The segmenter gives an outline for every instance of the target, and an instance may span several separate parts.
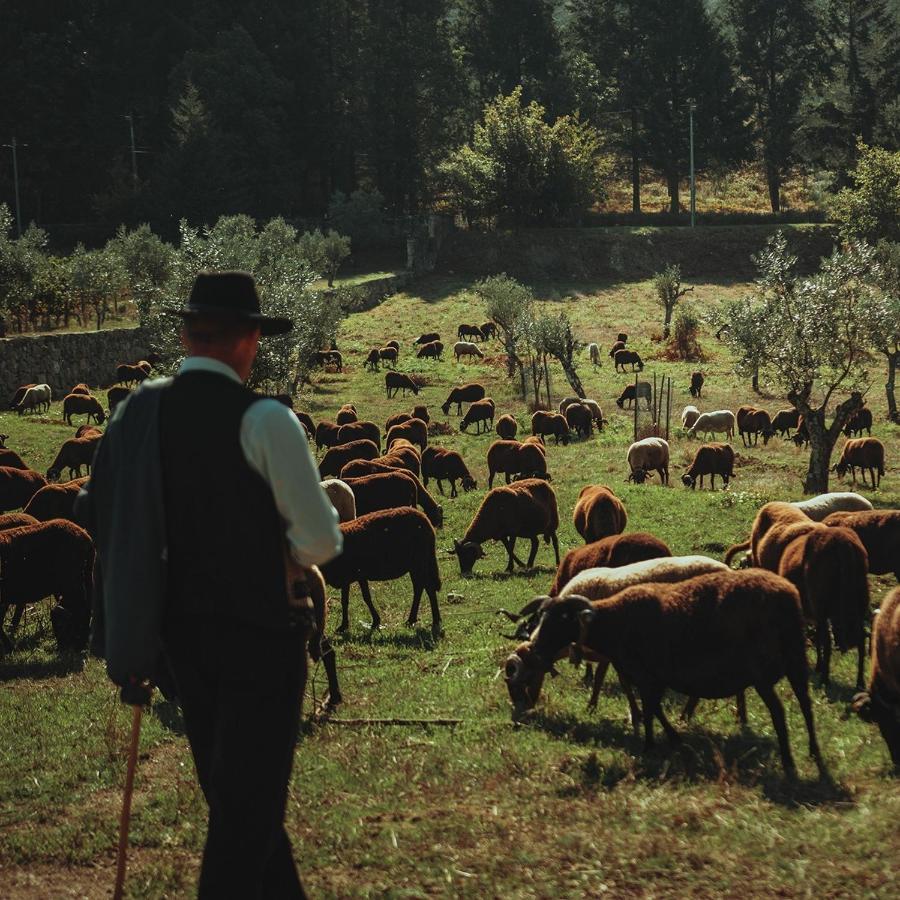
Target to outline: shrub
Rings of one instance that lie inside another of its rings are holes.
[[[695,311],[690,306],[681,308],[675,316],[674,323],[673,335],[668,347],[668,355],[672,358],[687,361],[699,361],[703,359],[703,352],[698,340],[700,320]]]
[[[360,249],[384,246],[392,237],[390,225],[384,211],[384,198],[378,190],[368,191],[357,189],[348,196],[340,191],[335,191],[329,201],[327,216],[330,227],[341,234],[349,237],[353,247]]]
[[[850,174],[853,184],[853,188],[845,188],[839,192],[833,203],[833,215],[840,224],[844,238],[860,238],[873,243],[881,239],[900,241],[900,152],[892,152],[879,147],[870,147],[860,141],[858,145],[859,158],[856,167]]]

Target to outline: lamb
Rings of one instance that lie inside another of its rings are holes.
[[[379,367],[380,357],[379,348],[372,348],[369,352],[364,363],[364,368],[369,368],[373,371],[377,371]]]
[[[601,365],[600,358],[600,349],[597,343],[592,342],[588,344],[588,351],[591,362],[593,366],[597,367]]]
[[[349,443],[332,447],[326,451],[319,465],[320,479],[339,476],[344,465],[353,460],[372,460],[378,457],[380,453],[379,447],[369,439],[360,439]]]
[[[624,531],[627,521],[627,513],[624,505],[611,489],[602,485],[588,485],[581,489],[573,513],[573,522],[576,530],[588,545],[603,538],[619,534]]]
[[[635,372],[635,366],[637,366],[637,371],[642,371],[644,367],[643,361],[637,352],[626,349],[621,349],[616,351],[614,358],[615,362],[614,370],[625,372],[625,365],[631,364],[631,371]]]
[[[356,501],[357,515],[362,515],[379,510],[397,508],[405,506],[420,507],[435,528],[443,527],[443,509],[435,501],[416,475],[408,470],[388,467],[354,477],[344,476],[344,471],[352,471],[351,467],[356,467],[358,463],[350,463],[342,472],[342,479],[352,488]],[[375,466],[373,462],[364,465]]]
[[[700,399],[702,396],[702,388],[706,378],[702,372],[697,371],[691,374],[690,392],[691,396]]]
[[[423,449],[422,460],[422,475],[425,486],[429,484],[429,478],[434,478],[437,482],[440,493],[444,493],[442,482],[448,480],[451,486],[451,498],[457,497],[458,493],[456,485],[457,480],[461,481],[462,487],[465,492],[476,489],[477,485],[460,454],[456,451],[438,447],[431,446]]]
[[[51,612],[51,621],[59,650],[83,649],[87,641],[90,621],[92,578],[94,554],[92,541],[86,532],[70,521],[52,520],[47,522],[23,526],[0,533],[0,570],[3,574],[0,626],[8,608],[15,607],[19,612],[28,604],[38,602],[51,595],[57,596],[58,604]],[[0,642],[9,647],[9,642],[0,627]]]
[[[876,723],[889,750],[895,771],[900,772],[900,588],[895,588],[883,601],[874,621],[871,641],[872,649],[871,671],[868,689],[854,697],[853,708],[864,721]]]
[[[347,424],[340,425],[337,437],[337,446],[343,445],[356,440],[365,439],[372,441],[380,450],[381,444],[381,432],[376,423],[369,421],[354,421]]]
[[[636,385],[630,384],[626,386],[619,397],[616,401],[616,405],[622,410],[625,406],[626,401],[629,407],[636,403],[639,405],[640,400],[644,398],[648,411],[651,407],[652,388],[650,382],[638,382]]]
[[[900,510],[872,510],[852,512],[833,512],[825,518],[823,524],[829,527],[842,527],[852,530],[861,541],[867,552],[869,573],[876,575],[893,574],[900,583]]]
[[[736,419],[738,430],[744,446],[755,446],[758,441],[759,434],[763,434],[764,447],[774,434],[770,417],[766,411],[749,406],[741,406],[737,412]]]
[[[464,341],[468,338],[472,338],[479,340],[483,338],[483,334],[480,327],[476,325],[459,324],[457,332],[457,337],[458,341]]]
[[[407,391],[412,391],[413,395],[418,395],[419,391],[419,387],[411,377],[403,373],[393,372],[387,372],[385,376],[385,382],[388,400],[400,391],[405,395]]]
[[[682,428],[686,430],[692,427],[700,415],[699,409],[693,405],[686,405],[681,414],[681,420]]]
[[[791,754],[783,709],[773,686],[786,675],[802,710],[809,738],[809,749],[823,778],[828,777],[817,743],[809,694],[803,622],[797,592],[790,583],[771,573],[718,571],[673,584],[635,585],[605,600],[593,602],[573,594],[554,604],[552,620],[547,612],[531,651],[517,666],[511,659],[506,678],[514,684],[528,677],[528,668],[548,669],[553,652],[542,644],[552,638],[554,622],[577,615],[582,627],[577,644],[587,652],[608,658],[618,671],[637,687],[642,699],[646,750],[653,746],[653,718],[658,718],[671,742],[679,738],[662,711],[661,700],[667,688],[698,698],[724,698],[754,687],[771,713],[785,773],[793,778],[796,772]]]
[[[474,343],[463,341],[459,341],[454,344],[453,350],[456,363],[464,356],[474,356],[480,358],[484,358],[484,354]]]
[[[493,481],[496,474],[504,473],[508,485],[513,475],[525,475],[529,477],[546,476],[547,470],[544,448],[536,444],[522,443],[512,440],[497,440],[492,443],[488,450],[487,461],[489,472],[489,489],[493,487]]]
[[[359,584],[364,600],[371,614],[373,630],[380,626],[380,617],[373,603],[369,587],[369,581],[390,581],[409,573],[413,587],[413,598],[407,622],[408,627],[416,623],[423,589],[428,595],[431,609],[433,639],[437,640],[443,632],[437,594],[441,586],[436,553],[435,532],[425,516],[416,509],[404,507],[368,513],[340,526],[344,538],[343,551],[337,558],[319,568],[328,584],[341,590],[342,620],[337,630],[343,632],[349,629],[349,589],[354,582]]]
[[[357,516],[355,495],[350,485],[337,478],[329,478],[320,482],[321,486],[338,515],[340,523],[350,521]]]
[[[397,348],[390,346],[384,346],[378,350],[379,359],[387,363],[392,363],[391,368],[395,367],[398,357],[399,352]]]
[[[354,404],[344,404],[338,411],[336,418],[336,423],[338,426],[342,426],[357,422],[358,420],[358,416]]]
[[[440,341],[440,334],[435,332],[430,333],[422,333],[413,343],[416,345],[422,346]]]
[[[593,417],[590,409],[583,403],[571,404],[566,410],[565,417],[567,426],[579,436],[586,439],[591,436],[593,427]]]
[[[433,342],[426,344],[419,349],[417,353],[417,358],[432,358],[441,359],[444,347],[443,343],[439,341],[433,341]]]
[[[488,321],[480,325],[480,330],[483,340],[487,341],[487,340],[497,337],[497,325],[492,321]]]
[[[26,411],[33,411],[37,409],[40,411],[49,411],[52,395],[50,386],[46,384],[37,384],[27,389],[24,394],[17,408],[18,413],[20,416]]]
[[[630,470],[630,474],[627,480],[632,481],[636,484],[642,484],[651,475],[653,469],[658,473],[662,484],[668,485],[669,475],[669,443],[660,437],[648,437],[631,444],[627,454],[627,459]]]
[[[318,423],[315,429],[315,442],[317,451],[324,447],[329,448],[337,446],[340,427],[337,423],[323,420]]]
[[[14,468],[22,470],[29,470],[30,467],[25,463],[16,451],[2,447],[0,450],[0,467],[5,467]]]
[[[801,501],[795,501],[790,504],[801,510],[813,521],[820,522],[833,513],[842,512],[869,511],[873,509],[871,502],[859,494],[852,492],[831,492]]]
[[[428,443],[427,424],[419,418],[412,418],[402,423],[392,426],[386,436],[386,447],[389,451],[395,441],[404,439],[424,450]]]
[[[532,428],[532,435],[538,436],[553,435],[557,445],[562,441],[565,446],[569,442],[569,425],[564,416],[555,413],[538,410],[532,416],[531,422]]]
[[[461,408],[463,403],[471,403],[482,399],[487,395],[484,386],[478,383],[468,383],[461,386],[453,388],[441,408],[445,416],[449,414],[451,404],[456,403],[457,407],[457,416],[462,414]]]
[[[865,648],[865,623],[869,610],[869,592],[867,574],[867,555],[863,544],[853,531],[839,526],[820,527],[798,537],[787,546],[780,560],[778,574],[790,581],[798,589],[804,614],[815,626],[816,668],[824,684],[828,685],[830,674],[831,632],[839,651],[844,652],[854,645],[858,648],[857,689],[862,691]]]
[[[9,407],[10,410],[16,410],[19,406],[26,393],[29,389],[38,386],[34,383],[28,383],[30,384],[23,385],[16,389],[13,397],[10,402]]]
[[[697,449],[692,463],[682,476],[682,483],[694,490],[699,477],[699,484],[702,490],[704,476],[709,475],[711,479],[710,489],[715,490],[715,476],[720,474],[726,488],[730,478],[735,477],[734,469],[734,452],[730,445],[721,443],[704,444]]]
[[[72,424],[71,419],[73,415],[86,414],[88,423],[93,418],[98,424],[102,424],[106,417],[102,406],[96,398],[78,393],[73,393],[66,396],[63,401],[63,417],[68,425]]]
[[[116,379],[118,383],[128,384],[141,383],[149,377],[149,372],[143,367],[137,364],[133,365],[129,364],[119,364],[116,369]]]
[[[863,406],[854,414],[846,424],[843,430],[846,436],[857,435],[861,436],[864,429],[870,437],[873,419],[871,410],[867,407]]]
[[[867,485],[865,474],[867,469],[871,476],[872,488],[877,489],[885,472],[885,455],[884,446],[880,440],[868,437],[848,439],[842,449],[841,457],[832,469],[840,478],[844,477],[848,468],[850,469],[854,486],[856,482],[856,468],[860,467],[863,486]]]
[[[803,511],[790,503],[779,501],[765,503],[758,511],[751,527],[751,535],[747,541],[731,546],[727,551],[724,558],[725,563],[729,565],[737,553],[749,549],[749,566],[763,566],[760,556],[760,546],[772,529],[785,529],[791,526],[802,525],[811,521]],[[775,569],[769,570],[776,571],[779,560],[775,560]]]
[[[701,431],[708,439],[711,434],[714,438],[716,434],[721,433],[729,439],[733,439],[736,426],[735,414],[728,410],[719,410],[711,412],[702,413],[688,431],[688,437],[694,437]]]
[[[466,432],[468,426],[474,423],[476,426],[476,434],[489,431],[493,426],[493,420],[495,412],[495,405],[492,399],[487,398],[473,402],[469,407],[459,425],[460,432]],[[482,430],[482,422],[484,426]]]
[[[12,510],[23,509],[38,490],[47,484],[46,479],[37,472],[9,467],[0,467],[0,513],[4,513]]]
[[[63,468],[68,468],[70,477],[81,477],[81,466],[85,466],[89,473],[98,444],[102,438],[102,434],[88,434],[84,436],[66,440],[61,447],[54,461],[47,472],[47,480],[51,482],[59,482]]]
[[[488,540],[499,540],[504,544],[509,557],[506,571],[512,573],[514,562],[523,567],[527,566],[514,553],[516,540],[520,537],[531,539],[531,548],[527,568],[532,566],[538,550],[538,537],[543,535],[545,543],[553,543],[557,566],[559,563],[559,550],[557,534],[559,519],[556,496],[551,486],[543,479],[526,479],[507,486],[494,488],[486,495],[461,541],[454,541],[452,553],[458,557],[461,574],[465,577],[471,576],[475,561],[486,557],[481,545]]]
[[[110,416],[113,414],[117,406],[127,397],[132,393],[130,388],[119,386],[114,386],[107,391],[107,400]]]
[[[24,513],[43,523],[52,519],[64,519],[76,522],[73,511],[75,501],[82,486],[88,479],[82,478],[63,483],[55,484],[48,484],[38,490],[31,498],[24,508]]]
[[[782,438],[791,438],[791,428],[798,428],[800,413],[794,408],[778,411],[772,419],[772,427],[773,431],[778,433]]]
[[[626,342],[621,340],[616,340],[612,345],[608,355],[611,359],[615,359],[615,355],[617,352],[626,348]]]
[[[505,440],[510,440],[514,439],[517,433],[518,427],[516,419],[511,414],[505,414],[497,420],[495,428],[498,437]]]

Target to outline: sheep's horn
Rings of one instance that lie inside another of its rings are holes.
[[[519,612],[518,617],[522,618],[531,614],[541,608],[550,597],[546,595],[542,595],[535,598],[524,606]]]
[[[512,622],[517,623],[523,615],[514,613],[504,608],[501,608],[497,610],[496,614],[505,616]]]
[[[566,597],[566,600],[572,604],[578,606],[579,609],[593,609],[592,604],[589,599],[582,595],[573,594]]]
[[[512,654],[506,659],[505,668],[506,679],[509,684],[516,684],[524,677],[525,671],[525,666],[523,660],[516,654]]]

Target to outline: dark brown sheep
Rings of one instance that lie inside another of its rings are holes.
[[[396,365],[399,353],[398,349],[392,346],[383,346],[378,351],[380,361],[390,364],[393,369]]]
[[[610,359],[615,359],[615,355],[618,351],[626,348],[626,342],[621,340],[616,340],[612,345],[608,355]]]
[[[873,419],[871,410],[867,407],[863,406],[852,416],[843,429],[844,434],[849,437],[853,435],[861,436],[864,429],[870,437]]]
[[[324,447],[329,448],[337,446],[340,426],[337,423],[323,420],[316,425],[315,432],[315,439],[316,449],[319,450]]]
[[[589,438],[593,430],[593,419],[591,410],[585,405],[581,403],[568,405],[565,412],[565,419],[570,430],[575,432],[579,436],[583,438]]]
[[[451,498],[458,496],[456,482],[460,481],[465,492],[476,489],[477,485],[460,454],[456,451],[444,449],[439,447],[429,446],[423,450],[422,459],[422,475],[424,483],[427,487],[430,478],[434,478],[437,482],[439,492],[443,494],[443,480],[449,481],[451,486]]]
[[[640,407],[640,400],[644,398],[648,411],[651,407],[652,388],[650,382],[638,382],[637,385],[632,384],[626,385],[619,397],[616,400],[616,405],[621,409],[625,408],[626,403],[630,407],[637,402]]]
[[[610,536],[621,534],[627,523],[627,514],[624,505],[611,489],[602,485],[588,485],[581,490],[573,512],[573,525],[587,545]]]
[[[885,472],[885,453],[884,446],[881,441],[875,438],[866,437],[849,439],[845,442],[839,461],[831,468],[839,477],[843,478],[849,468],[851,472],[853,484],[856,485],[856,468],[860,468],[863,485],[866,486],[866,470],[870,473],[873,490],[877,488]]]
[[[701,398],[702,394],[702,388],[706,378],[702,372],[697,371],[692,373],[690,387],[690,395],[696,398]]]
[[[338,477],[344,465],[354,460],[371,460],[377,458],[380,452],[379,448],[372,440],[362,439],[329,448],[324,455],[319,465],[320,480],[330,477]]]
[[[420,404],[413,407],[411,418],[417,418],[422,420],[426,425],[430,423],[430,415],[426,406]]]
[[[760,434],[762,434],[765,446],[774,434],[771,418],[766,411],[750,406],[743,406],[738,409],[736,416],[737,426],[744,446],[756,446]]]
[[[457,332],[457,341],[466,341],[470,339],[479,340],[483,340],[483,333],[478,325],[459,324]]]
[[[631,365],[631,371],[634,372],[636,366],[638,371],[642,371],[644,367],[643,362],[639,354],[635,351],[624,349],[618,349],[614,355],[615,365],[614,367],[616,371],[621,370],[624,374],[626,365]]]
[[[373,371],[378,371],[380,359],[379,348],[373,348],[368,354],[364,363],[364,368],[369,368]]]
[[[480,325],[480,330],[484,341],[491,339],[496,338],[497,334],[497,327],[495,323],[491,321],[488,321]]]
[[[381,432],[376,423],[368,421],[354,421],[347,424],[342,424],[339,429],[338,434],[338,446],[346,444],[356,440],[366,439],[371,440],[380,450],[381,444]]]
[[[559,519],[556,496],[551,486],[543,479],[526,479],[510,485],[493,489],[486,495],[461,541],[454,541],[453,553],[458,557],[462,576],[471,575],[474,562],[485,557],[481,545],[489,540],[502,541],[508,553],[507,572],[513,572],[514,562],[523,567],[532,567],[537,553],[539,536],[543,536],[545,543],[553,543],[557,566],[559,562],[559,550],[557,534]],[[516,540],[521,537],[531,540],[531,551],[526,565],[514,553]]]
[[[443,342],[438,341],[433,341],[433,342],[426,344],[419,349],[417,353],[417,358],[430,358],[441,359],[444,348]]]
[[[27,470],[31,468],[24,462],[16,451],[2,447],[0,450],[0,467],[6,467]]]
[[[149,374],[141,365],[119,364],[116,370],[116,381],[125,384],[141,383],[149,377]]]
[[[747,541],[731,546],[727,551],[724,558],[724,562],[729,565],[738,552],[749,550],[749,565],[754,566],[762,566],[760,559],[760,545],[770,530],[776,527],[785,528],[791,525],[802,524],[810,521],[804,512],[788,502],[775,501],[764,504],[758,511],[751,527],[751,535]],[[770,571],[776,571],[780,559],[775,561],[775,568]]]
[[[392,467],[406,469],[419,477],[421,470],[421,450],[405,438],[396,438],[390,450],[376,460]]]
[[[487,452],[487,462],[489,473],[489,489],[493,487],[493,481],[496,474],[505,474],[506,484],[510,484],[512,477],[518,475],[525,475],[529,477],[547,476],[546,458],[544,448],[536,443],[523,443],[513,440],[497,440],[492,443]]]
[[[323,368],[327,366],[332,366],[336,368],[338,372],[342,372],[343,366],[342,354],[338,351],[334,350],[323,350],[313,352],[311,359],[312,366]]]
[[[900,510],[873,510],[853,512],[837,512],[829,514],[822,522],[826,526],[847,528],[853,531],[859,538],[867,552],[869,573],[876,575],[893,574],[900,582]]]
[[[72,415],[87,415],[86,421],[90,422],[92,418],[100,425],[105,421],[106,415],[99,401],[95,397],[72,393],[66,396],[63,401],[63,417],[67,425],[72,425]]]
[[[78,394],[86,396],[92,396],[91,392],[88,386],[83,383],[79,383],[74,386],[68,394]]]
[[[726,488],[730,478],[735,477],[734,468],[734,450],[728,443],[712,443],[699,446],[690,467],[682,474],[682,483],[694,490],[699,480],[699,485],[702,489],[704,476],[709,475],[711,480],[710,489],[715,490],[715,475],[721,476]]]
[[[37,383],[28,383],[30,384],[23,385],[17,388],[9,405],[9,409],[13,410],[19,407],[26,393],[29,389],[37,386]]]
[[[511,414],[505,414],[497,420],[495,428],[497,436],[504,440],[511,440],[515,438],[518,430],[518,425],[516,420]]]
[[[52,519],[65,519],[71,521],[75,521],[73,514],[74,503],[80,489],[86,482],[88,478],[81,478],[67,482],[56,484],[49,484],[39,489],[24,508],[24,513],[39,521],[48,521]]]
[[[102,436],[103,432],[97,427],[87,424],[83,424],[76,429],[74,436],[76,438],[81,438],[95,436]]]
[[[809,432],[802,414],[799,415],[795,433],[792,438],[792,440],[797,447],[804,447],[809,444],[810,439]]]
[[[390,416],[385,422],[384,431],[386,435],[393,426],[409,421],[414,416],[409,413],[397,413]]]
[[[449,415],[450,407],[455,402],[457,406],[457,416],[462,414],[461,408],[463,403],[471,403],[483,399],[486,394],[484,386],[478,383],[468,383],[461,386],[453,388],[441,408],[445,415]]]
[[[114,386],[107,391],[107,400],[110,416],[114,412],[119,403],[120,403],[132,393],[131,389],[120,386]]]
[[[47,484],[47,480],[38,473],[31,470],[8,467],[0,467],[0,513],[24,508],[36,492]]]
[[[408,470],[385,466],[381,469],[375,469],[371,473],[354,477],[344,476],[345,472],[362,465],[382,466],[374,462],[357,461],[348,465],[342,472],[342,478],[353,490],[357,506],[357,516],[382,509],[398,508],[404,506],[420,507],[435,528],[441,528],[443,524],[443,509],[433,498],[416,475]]]
[[[395,339],[390,339],[383,345],[386,347],[391,347],[395,349],[399,352],[400,348],[400,342]]]
[[[89,474],[97,447],[103,435],[99,433],[88,433],[83,436],[70,439],[64,442],[57,455],[47,472],[47,480],[51,482],[59,481],[64,468],[68,468],[70,478],[81,477],[81,467],[85,466]]]
[[[342,426],[357,422],[358,418],[357,412],[355,408],[352,404],[344,404],[338,411],[336,415],[336,423],[338,426]]]
[[[342,554],[320,568],[328,584],[341,590],[342,620],[337,630],[346,631],[349,627],[349,589],[354,582],[359,584],[364,600],[372,616],[372,629],[380,627],[380,617],[373,603],[369,587],[369,581],[391,581],[409,573],[413,587],[413,599],[406,625],[413,626],[417,621],[422,592],[428,593],[431,609],[433,638],[437,639],[443,633],[437,595],[441,585],[436,553],[435,532],[425,515],[412,507],[371,512],[340,525],[344,541]]]
[[[308,436],[313,437],[316,433],[316,427],[311,416],[308,413],[300,411],[295,411],[295,415],[297,418],[307,431]]]
[[[24,526],[37,524],[38,520],[33,516],[23,512],[21,513],[8,513],[0,515],[0,531],[3,531]]]
[[[459,428],[461,432],[465,432],[471,423],[476,425],[476,434],[492,430],[495,411],[495,404],[491,398],[485,398],[476,401],[471,404],[462,420],[460,421]]]
[[[403,373],[393,372],[387,372],[385,376],[385,383],[388,400],[400,391],[405,395],[407,391],[411,391],[416,396],[419,392],[419,386],[411,377]]]
[[[565,445],[569,440],[569,426],[565,417],[557,413],[538,410],[531,416],[532,435],[540,436],[553,435],[556,445],[561,442]]]
[[[419,346],[426,345],[440,340],[440,334],[435,332],[423,333],[412,343]]]
[[[779,410],[772,419],[772,431],[778,433],[781,438],[791,438],[791,429],[796,429],[799,423],[800,413],[795,408]]]
[[[388,451],[397,440],[404,439],[424,450],[428,443],[427,424],[419,418],[411,418],[404,422],[392,426],[386,435],[385,446]]]

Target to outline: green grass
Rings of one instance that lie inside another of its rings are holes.
[[[876,730],[850,714],[856,656],[839,654],[831,688],[812,687],[817,730],[835,784],[820,783],[807,753],[797,702],[782,689],[800,782],[792,786],[782,777],[771,721],[759,698],[749,697],[749,726],[741,729],[729,702],[702,702],[680,748],[643,755],[628,726],[626,701],[609,679],[596,712],[588,712],[580,672],[562,663],[529,724],[514,728],[499,666],[512,647],[496,609],[516,607],[549,587],[554,569],[552,550],[541,544],[534,571],[507,578],[503,548],[490,545],[472,580],[461,579],[455,558],[441,555],[444,641],[432,644],[427,611],[416,630],[403,626],[411,596],[408,579],[372,587],[385,626],[373,635],[358,590],[351,597],[351,632],[335,639],[347,718],[448,717],[463,720],[456,728],[310,725],[297,750],[287,820],[303,875],[312,896],[710,896],[895,896],[900,786],[889,775],[888,754]],[[31,609],[17,650],[0,663],[0,889],[3,896],[104,895],[112,885],[117,819],[129,722],[98,662],[56,656],[45,606]],[[757,507],[768,498],[798,498],[807,454],[780,440],[747,451],[737,441],[738,475],[730,491],[687,491],[677,481],[695,446],[674,427],[672,487],[625,485],[632,419],[612,402],[630,376],[615,375],[607,356],[595,372],[585,356],[580,369],[589,394],[599,400],[610,423],[602,436],[547,450],[562,521],[562,551],[581,543],[571,524],[571,508],[584,483],[611,484],[628,508],[628,529],[654,531],[678,553],[700,552],[719,557],[729,544],[745,537]],[[365,352],[395,336],[403,347],[399,368],[426,376],[422,397],[436,420],[449,387],[466,380],[484,380],[501,412],[513,412],[526,432],[527,413],[504,375],[499,343],[488,344],[486,360],[471,365],[415,360],[410,343],[421,331],[439,330],[449,346],[458,323],[485,319],[463,279],[435,278],[345,321],[338,342],[347,366],[343,374],[322,374],[298,404],[319,419],[352,400],[363,417],[382,423],[391,412],[412,408],[413,398],[386,400],[382,375],[363,370]],[[160,703],[145,717],[134,812],[128,890],[133,897],[190,897],[204,840],[205,813],[176,711]],[[691,364],[655,360],[660,317],[649,282],[602,285],[558,282],[536,285],[548,307],[568,310],[582,339],[608,345],[624,329],[653,372],[671,374],[675,382],[673,426],[686,402]],[[443,501],[446,523],[437,540],[440,549],[462,535],[486,488],[485,452],[492,436],[461,435],[451,414],[453,433],[438,442],[462,450],[478,481],[478,491]],[[61,424],[56,405],[46,418],[0,414],[0,428],[27,461],[44,470],[71,429]],[[704,332],[706,385],[701,409],[735,408],[752,396],[714,336]],[[870,399],[888,458],[888,475],[873,499],[879,506],[900,506],[900,485],[893,464],[900,452],[897,427],[886,425],[877,373]],[[742,293],[744,284],[698,284],[691,300],[699,309]],[[871,578],[874,605],[894,580]],[[570,393],[560,370],[553,368],[555,398]],[[324,691],[324,675],[316,671],[306,704]],[[769,396],[763,402],[772,412],[786,403]],[[682,698],[668,700],[676,719]]]

